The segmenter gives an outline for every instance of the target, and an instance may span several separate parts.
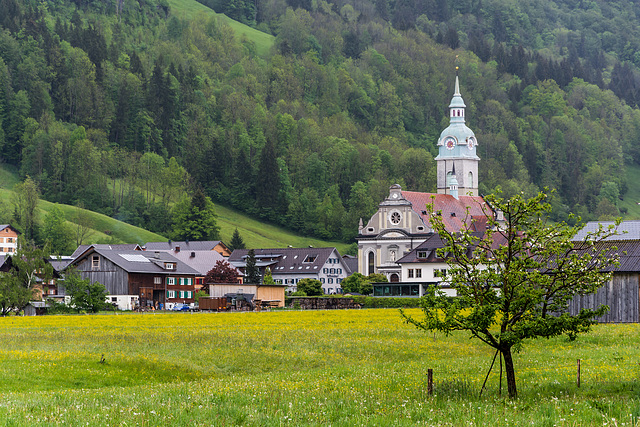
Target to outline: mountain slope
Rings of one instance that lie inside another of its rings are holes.
[[[171,14],[180,18],[193,19],[199,16],[205,15],[213,15],[220,18],[233,29],[237,35],[243,35],[249,40],[255,43],[257,54],[264,55],[269,52],[274,43],[274,36],[262,32],[232,19],[223,14],[219,14],[206,6],[194,0],[168,0],[171,10]]]

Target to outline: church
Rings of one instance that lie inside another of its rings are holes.
[[[358,271],[365,275],[376,273],[384,274],[390,282],[399,282],[401,277],[401,267],[396,261],[434,234],[429,222],[427,204],[432,204],[435,212],[440,211],[447,229],[454,231],[460,230],[465,225],[477,228],[477,232],[486,227],[486,215],[494,215],[493,211],[478,194],[478,164],[480,159],[477,154],[478,142],[473,131],[465,123],[465,112],[466,106],[460,93],[459,80],[456,75],[454,94],[449,106],[450,125],[442,131],[437,144],[440,154],[435,158],[437,165],[437,193],[427,193],[404,191],[396,184],[391,186],[389,196],[379,204],[379,209],[365,225],[360,220],[358,236]]]

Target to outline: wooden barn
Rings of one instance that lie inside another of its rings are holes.
[[[613,271],[613,276],[607,285],[603,286],[594,294],[575,297],[570,306],[570,312],[575,315],[583,308],[594,309],[603,305],[608,305],[610,309],[608,313],[596,320],[607,323],[640,323],[640,221],[625,221],[617,228],[620,234],[611,237],[600,244],[603,251],[615,246],[620,259],[619,267],[612,267],[606,270]],[[589,222],[573,240],[582,240],[586,233],[596,231],[599,223],[606,227],[614,222]]]
[[[196,290],[195,278],[198,276],[198,272],[169,254],[162,252],[151,252],[128,250],[113,250],[91,247],[71,262],[70,266],[76,268],[82,278],[103,284],[109,295],[138,295],[141,306],[152,306],[170,303],[193,303]]]

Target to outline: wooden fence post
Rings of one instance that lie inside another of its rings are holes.
[[[432,369],[428,369],[428,374],[427,372],[428,380],[428,395],[432,395],[433,393],[433,371]]]
[[[581,363],[580,359],[577,359],[577,387],[580,387],[581,377]]]

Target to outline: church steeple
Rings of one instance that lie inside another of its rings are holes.
[[[476,153],[477,142],[474,132],[465,125],[466,105],[462,97],[460,89],[459,77],[456,72],[454,91],[449,107],[450,124],[441,134],[437,144],[439,148],[439,154],[436,158],[437,166],[437,189],[440,194],[452,194],[449,183],[452,169],[458,171],[456,178],[460,195],[478,195],[478,166],[479,158]]]

